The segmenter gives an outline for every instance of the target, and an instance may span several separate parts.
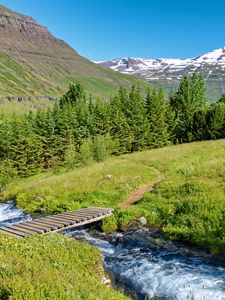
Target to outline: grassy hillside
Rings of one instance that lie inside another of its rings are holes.
[[[95,299],[124,300],[129,298],[118,292],[108,288],[102,282],[104,274],[102,267],[102,259],[98,250],[86,244],[78,242],[64,237],[58,234],[51,234],[42,236],[22,239],[18,240],[4,235],[0,235],[0,299],[15,299],[13,300],[26,299],[38,300],[45,299],[54,300],[58,299],[71,300],[93,300]]]
[[[18,118],[22,116],[26,113],[29,113],[30,111],[34,112],[38,110],[38,109],[45,108],[53,107],[55,101],[44,99],[40,99],[36,100],[26,100],[21,102],[15,101],[4,100],[3,102],[0,102],[0,114],[8,115],[7,116],[8,118],[12,118],[14,121],[18,116]]]
[[[206,94],[208,102],[211,103],[218,101],[218,100],[223,92],[221,86],[225,83],[223,83],[221,78],[220,71],[213,70],[213,68],[212,68],[211,72],[214,71],[214,78],[207,78],[207,74],[205,74],[206,80],[206,88],[207,86]],[[179,85],[180,81],[170,80],[166,80],[158,79],[160,80],[151,81],[149,82],[157,87],[163,87],[163,88],[167,94],[174,93],[177,89]],[[209,72],[210,72],[210,70],[205,70]]]
[[[46,68],[48,68],[45,72],[50,74],[45,74],[41,72],[36,72],[35,66],[31,67],[30,64],[23,63],[11,55],[0,51],[0,96],[4,96],[13,95],[17,96],[34,95],[50,95],[61,96],[68,88],[69,84],[79,81],[84,86],[88,93],[91,93],[95,96],[108,97],[114,94],[120,86],[129,87],[133,84],[139,85],[141,89],[146,89],[149,85],[148,83],[138,80],[131,76],[117,73],[101,67],[83,58],[76,54],[75,59],[77,59],[77,65],[72,71],[71,68],[67,69],[60,64],[54,64],[54,69],[52,66],[50,60],[46,62]]]
[[[39,207],[44,207],[47,213],[54,213],[66,210],[70,210],[90,205],[101,206],[111,206],[117,208],[122,201],[138,187],[155,180],[157,176],[154,167],[162,173],[163,180],[151,194],[147,194],[142,201],[132,207],[118,211],[108,225],[114,228],[126,226],[132,218],[143,215],[147,217],[149,225],[161,225],[165,233],[170,239],[185,240],[206,247],[212,251],[225,253],[225,192],[224,188],[225,160],[225,140],[186,144],[132,154],[110,159],[102,163],[97,163],[85,168],[79,168],[67,173],[59,174],[48,173],[12,183],[4,196],[4,200],[14,198],[19,206],[29,212],[33,212]],[[112,174],[112,180],[106,180],[102,178],[107,174]]]
[[[31,17],[25,16],[0,5],[0,23],[1,21],[0,32],[1,39],[0,48],[0,96],[9,95],[21,96],[26,95],[53,95],[60,96],[68,89],[68,85],[79,79],[86,89],[95,95],[104,97],[113,94],[120,86],[129,87],[133,83],[140,84],[141,88],[146,87],[149,83],[142,82],[130,76],[122,75],[102,67],[93,63],[81,56],[65,42],[55,37],[49,32],[47,28],[39,24]]]

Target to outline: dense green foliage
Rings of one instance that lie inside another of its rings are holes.
[[[225,138],[225,103],[220,99],[216,104],[207,105],[205,93],[206,88],[202,76],[198,76],[194,73],[191,79],[185,76],[181,82],[177,92],[175,94],[170,100],[171,107],[175,114],[175,122],[174,137],[180,142],[187,142],[220,138]]]
[[[58,105],[46,110],[40,110],[36,113],[30,112],[21,118],[13,119],[2,115],[0,120],[1,124],[0,131],[0,155],[1,163],[5,166],[7,162],[17,176],[26,177],[54,167],[63,167],[70,169],[80,165],[86,165],[93,161],[103,161],[111,154],[121,154],[154,147],[165,145],[169,142],[169,127],[166,125],[167,113],[165,98],[162,92],[154,90],[148,92],[147,96],[152,98],[151,104],[144,98],[138,88],[134,86],[129,92],[125,89],[121,88],[116,96],[111,98],[108,103],[99,99],[93,101],[91,97],[87,97],[81,85],[77,83],[70,87],[69,91],[62,97]],[[3,183],[8,181],[3,177],[1,189],[5,188]]]
[[[54,300],[58,299],[71,300],[88,299],[92,300],[97,299],[112,299],[124,300],[129,298],[122,294],[107,287],[101,282],[103,278],[104,274],[101,264],[102,259],[98,250],[85,243],[81,243],[64,237],[58,234],[39,236],[22,239],[15,239],[5,235],[0,235],[0,299],[12,299],[16,300],[23,299],[38,300],[45,299]]]
[[[184,77],[176,94],[167,102],[162,90],[151,89],[147,91],[146,98],[135,85],[129,92],[122,87],[116,96],[112,97],[108,102],[98,99],[93,101],[91,97],[87,97],[83,88],[79,83],[70,86],[69,90],[60,100],[59,104],[46,110],[40,110],[36,113],[31,112],[20,118],[12,119],[2,115],[0,121],[0,158],[3,165],[9,164],[10,168],[18,176],[26,177],[53,167],[63,167],[70,169],[80,165],[86,165],[94,160],[101,161],[105,159],[111,154],[120,154],[132,152],[139,150],[155,148],[178,142],[220,138],[225,136],[225,103],[221,100],[215,104],[207,106],[205,99],[205,86],[202,77],[194,74],[192,78]],[[7,181],[3,175],[1,190]]]

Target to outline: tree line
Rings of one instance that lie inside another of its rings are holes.
[[[148,149],[156,148],[171,144],[221,138],[225,138],[225,96],[221,97],[215,104],[207,104],[205,83],[202,77],[194,73],[192,77],[184,76],[175,94],[166,97],[162,89],[149,88],[144,96],[136,85],[130,89],[120,88],[117,94],[108,100],[94,99],[86,94],[82,86],[78,83],[70,86],[68,91],[53,108],[41,109],[34,113],[30,112],[24,116],[13,120],[4,115],[0,116],[0,179],[2,187],[11,178],[15,176],[26,177],[50,168],[61,167],[69,169],[81,165],[86,165],[94,161],[102,161],[112,154],[117,155]]]

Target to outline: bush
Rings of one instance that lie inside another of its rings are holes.
[[[92,146],[92,142],[89,140],[85,140],[83,144],[81,145],[80,150],[79,156],[80,164],[84,166],[90,165],[93,161]]]
[[[72,170],[77,165],[78,161],[78,152],[77,154],[76,149],[74,143],[71,141],[68,146],[65,152],[64,157],[64,164],[67,169],[68,170]]]
[[[93,155],[94,159],[98,162],[106,160],[108,157],[113,151],[113,146],[114,144],[110,136],[109,135],[105,136],[99,136],[96,136],[93,142],[93,148],[92,146],[93,151]]]
[[[101,227],[103,232],[113,232],[117,230],[118,228],[117,220],[117,216],[116,215],[112,215],[112,216],[106,218],[102,220],[102,225]]]

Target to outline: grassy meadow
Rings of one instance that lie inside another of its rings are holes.
[[[41,99],[39,100],[27,100],[20,102],[7,100],[1,103],[0,104],[0,114],[4,114],[5,115],[9,118],[14,118],[12,119],[20,118],[25,114],[27,114],[32,111],[33,112],[37,111],[39,109],[45,109],[53,107],[55,103],[55,101],[51,101],[46,99]]]
[[[103,222],[104,231],[126,227],[132,219],[144,215],[147,219],[149,225],[162,226],[164,232],[170,239],[187,241],[207,248],[216,253],[225,253],[225,191],[224,187],[225,175],[225,140],[219,140],[178,145],[111,158],[104,162],[94,164],[65,173],[59,170],[53,171],[26,179],[20,179],[10,184],[2,200],[16,199],[17,205],[27,212],[32,213],[39,207],[46,208],[46,214],[52,214],[67,210],[71,210],[92,205],[95,206],[112,207],[116,208],[115,216]],[[154,168],[158,169],[162,174],[164,179],[157,186],[154,191],[148,194],[136,204],[125,209],[119,209],[119,204],[129,195],[139,187],[155,180],[156,176]],[[112,174],[112,179],[102,179],[106,174]]]
[[[93,300],[107,299],[112,300],[116,299],[121,300],[130,299],[121,293],[109,288],[102,282],[104,274],[101,264],[102,259],[98,250],[85,243],[77,242],[71,239],[66,238],[59,234],[50,234],[52,235],[35,236],[29,238],[17,239],[4,235],[0,235],[0,299],[11,299],[15,300],[30,299],[34,300],[45,299],[53,300],[57,299],[72,300],[88,299]]]

